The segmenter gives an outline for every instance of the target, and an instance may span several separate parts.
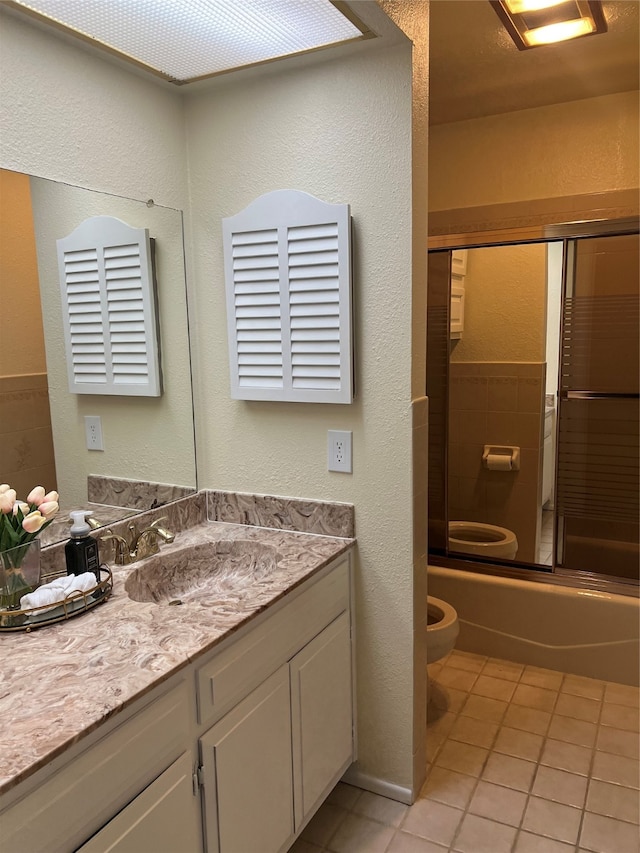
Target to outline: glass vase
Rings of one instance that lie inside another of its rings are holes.
[[[20,597],[34,590],[40,584],[40,542],[37,538],[30,542],[4,551],[0,551],[0,610],[20,610]]]

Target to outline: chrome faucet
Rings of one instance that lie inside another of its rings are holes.
[[[106,528],[106,534],[100,538],[100,542],[109,542],[113,543],[115,565],[127,565],[159,552],[159,539],[167,543],[174,542],[174,534],[161,525],[168,519],[163,517],[153,522],[146,528],[139,532],[135,522],[131,522],[128,526],[129,536],[128,540],[124,537],[114,533],[110,528]]]

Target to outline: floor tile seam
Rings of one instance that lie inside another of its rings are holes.
[[[354,814],[351,810],[342,806],[335,806],[343,812],[339,820],[333,830],[325,841],[323,846],[331,853],[331,849],[330,845],[340,827],[344,822],[348,814]]]
[[[531,798],[542,799],[546,799],[547,802],[553,802],[559,805],[565,806],[581,812],[575,842],[570,842],[556,836],[546,835],[539,832],[535,832],[521,825],[519,831],[523,831],[530,832],[544,838],[574,846],[575,850],[579,848],[579,844],[582,824],[584,819],[584,808],[577,807],[564,803],[558,803],[557,801],[548,799],[535,794],[531,790],[528,795],[527,802],[522,819],[522,825],[524,821]]]
[[[488,758],[489,751],[478,776],[463,773],[457,770],[452,772],[457,772],[475,780],[471,793],[464,808],[460,808],[447,803],[442,803],[437,800],[433,801],[450,808],[455,809],[461,813],[461,815],[448,848],[452,852],[455,848],[455,842],[459,834],[460,830],[465,818],[469,813],[468,808],[476,791]],[[408,816],[408,811],[401,824],[403,826]],[[426,839],[437,844],[433,839]],[[448,742],[449,737],[447,737],[444,743]],[[451,769],[449,768],[441,768],[444,769]]]
[[[583,832],[586,810],[587,809],[583,809],[580,819],[576,841],[576,849],[579,849],[581,845],[581,840]],[[585,805],[586,803],[586,797],[585,799]]]
[[[460,820],[450,844],[450,850],[455,851],[455,844],[460,834],[463,823],[468,815],[472,815],[478,817],[484,817],[470,812],[469,808],[481,781],[490,781],[488,780],[483,780],[483,774],[493,750],[487,750],[487,754],[483,762],[478,775],[470,778],[475,778],[475,782],[463,811],[463,815]],[[500,730],[501,724],[497,730]],[[490,820],[488,817],[484,819]]]
[[[537,770],[531,788],[531,795],[541,799],[556,803],[560,805],[565,805],[574,808],[585,810],[590,780],[590,777],[568,771],[561,768],[556,768],[546,765],[539,765],[539,767],[546,767],[547,769],[554,770],[571,775],[577,776],[582,779],[586,780],[587,784],[585,788],[584,799],[582,806],[577,806],[573,803],[568,803],[546,795],[543,793],[534,793],[533,790],[538,771]]]
[[[355,811],[351,810],[350,812],[353,816],[367,820],[369,820],[382,826],[390,828],[395,830],[399,828],[395,824],[387,822],[383,819],[373,815]]]
[[[630,820],[626,818],[619,817],[608,814],[604,812],[599,812],[592,809],[587,808],[585,804],[584,811],[598,816],[603,817],[609,818],[616,821],[634,826],[640,826],[640,821]],[[594,781],[600,781],[599,779]]]
[[[597,713],[597,719],[595,720],[586,719],[583,717],[576,716],[575,714],[570,714],[564,713],[560,711],[555,711],[556,715],[566,717],[578,721],[591,723],[597,726],[601,724],[600,721],[602,716],[603,704],[602,702],[599,702],[600,707]],[[558,695],[572,696],[572,694],[568,694],[560,694]],[[585,698],[583,697],[574,697],[572,698]],[[590,701],[597,701],[595,700],[587,700]]]
[[[627,729],[623,728],[619,725],[613,725],[606,722],[602,721],[597,725],[604,728],[614,728],[619,731],[622,731],[637,735],[640,737],[640,726],[638,730],[634,729]]]
[[[607,682],[600,682],[602,685],[602,692],[599,698],[595,698],[592,696],[586,696],[582,694],[578,693],[572,693],[568,690],[564,690],[562,689],[567,679],[568,678],[572,677],[571,674],[565,674],[565,678],[563,678],[562,684],[560,690],[564,694],[597,702],[602,703],[604,702],[605,688]]]
[[[591,774],[594,758],[595,748],[586,746],[569,741],[566,741],[556,737],[550,737],[549,735],[545,735],[538,763],[542,765],[542,760],[546,746],[549,741],[555,741],[569,746],[573,746],[590,751],[591,754],[589,760],[589,770],[584,773],[579,773],[573,770],[569,770],[563,767],[555,767],[552,765],[544,764],[543,766],[551,767],[553,769],[563,770],[563,771],[591,779]]]
[[[497,722],[497,729],[491,741],[491,745],[486,747],[471,743],[465,742],[469,745],[476,746],[479,748],[488,749],[490,752],[494,750],[495,744],[503,726],[503,722]],[[467,719],[472,719],[491,724],[493,724],[493,721],[484,720],[462,714],[462,709],[457,715],[457,720],[460,716],[464,716]],[[455,721],[451,728],[451,732],[455,727]],[[449,734],[446,739],[450,739],[453,735]]]
[[[592,725],[596,726],[595,736],[591,745],[587,745],[581,742],[565,740],[561,737],[557,735],[551,735],[548,730],[546,737],[549,739],[556,740],[576,746],[591,750],[595,750],[595,744],[597,740],[597,724],[593,723]],[[554,715],[556,716],[560,716],[564,719],[571,720],[574,722],[587,722],[569,717],[562,717],[562,715]],[[553,717],[550,721],[549,728],[550,730]]]

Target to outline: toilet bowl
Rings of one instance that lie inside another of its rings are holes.
[[[457,521],[451,521],[448,526],[449,534],[449,548],[453,551],[489,558],[515,559],[518,548],[518,543],[515,533],[508,529],[494,525],[477,522]]]
[[[431,664],[443,657],[453,649],[459,633],[458,615],[455,609],[448,603],[432,596],[427,596],[427,663]]]

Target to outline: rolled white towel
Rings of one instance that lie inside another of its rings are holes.
[[[43,608],[37,613],[44,613],[60,604],[73,593],[78,591],[86,593],[96,588],[97,584],[95,573],[87,572],[79,575],[69,575],[57,578],[52,581],[21,597],[20,602],[20,609]]]

